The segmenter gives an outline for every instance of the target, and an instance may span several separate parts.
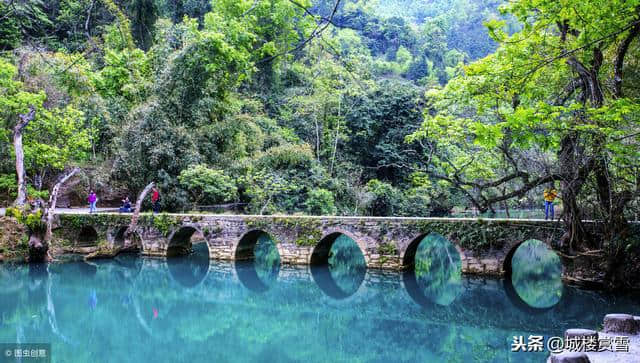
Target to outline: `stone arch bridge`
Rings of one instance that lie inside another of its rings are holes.
[[[551,249],[558,250],[557,242],[563,234],[562,224],[553,221],[502,219],[373,217],[210,215],[209,215],[199,214],[141,214],[134,242],[139,248],[142,255],[163,257],[186,250],[191,247],[191,239],[195,235],[207,242],[210,259],[231,260],[249,259],[253,257],[253,248],[260,232],[267,232],[275,242],[283,264],[321,264],[327,260],[331,246],[339,235],[343,234],[354,240],[361,250],[368,268],[399,269],[411,268],[419,242],[429,233],[436,232],[448,238],[456,247],[461,256],[463,273],[494,275],[510,274],[510,258],[518,245],[527,240],[535,239],[545,242]],[[124,233],[132,215],[112,213],[96,214],[57,214],[54,233],[68,243],[75,244],[79,241],[101,245],[123,245]],[[576,268],[576,259],[562,257],[566,275],[571,274],[571,270]],[[600,261],[587,261],[597,265]]]

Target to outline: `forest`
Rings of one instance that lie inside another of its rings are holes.
[[[542,209],[542,189],[557,188],[566,232],[561,242],[569,249],[608,249],[615,264],[625,251],[640,248],[633,223],[640,211],[640,87],[640,1],[436,0],[0,0],[0,197],[9,205],[18,194],[14,138],[21,119],[33,118],[24,129],[24,172],[29,197],[46,199],[61,174],[75,166],[82,170],[76,193],[81,201],[91,188],[97,191],[102,203],[117,202],[126,195],[134,198],[152,180],[159,187],[163,211],[190,211],[204,205],[238,204],[249,214],[285,214],[404,216],[448,216],[455,210],[473,209],[479,213],[522,208]],[[584,219],[604,220],[604,231],[596,236],[583,224]]]

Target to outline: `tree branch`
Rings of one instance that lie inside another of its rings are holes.
[[[71,171],[63,175],[59,181],[53,188],[50,197],[46,213],[46,231],[44,240],[47,244],[51,241],[52,237],[52,229],[53,219],[55,212],[57,201],[58,194],[61,187],[74,175],[80,170],[78,167],[74,167]]]
[[[623,97],[622,85],[623,77],[623,72],[624,60],[630,45],[634,39],[640,34],[640,24],[636,24],[622,42],[619,46],[616,54],[616,58],[614,64],[614,97],[619,98]]]
[[[127,229],[124,234],[125,238],[125,243],[134,232],[136,228],[138,219],[139,219],[139,215],[141,211],[142,203],[149,191],[155,186],[155,182],[151,182],[145,187],[138,197],[136,203],[134,212],[132,216],[131,221]]]
[[[336,0],[333,10],[330,16],[326,21],[326,22],[323,26],[322,21],[318,23],[316,27],[308,38],[304,39],[300,44],[293,48],[277,54],[262,59],[256,62],[258,63],[263,63],[271,61],[274,59],[287,54],[298,51],[302,49],[309,43],[324,32],[332,22],[333,17],[336,13],[341,0]]]

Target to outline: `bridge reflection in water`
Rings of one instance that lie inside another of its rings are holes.
[[[455,303],[464,290],[460,254],[456,246],[440,234],[432,233],[416,238],[406,258],[411,260],[407,265],[411,267],[400,275],[410,297],[421,306],[437,305],[448,306]],[[537,313],[551,309],[563,299],[568,299],[561,278],[562,266],[557,255],[542,242],[530,239],[515,247],[507,257],[508,261],[506,265],[507,275],[503,282],[505,294],[515,307],[526,312]],[[367,270],[363,254],[353,239],[341,233],[333,233],[322,239],[314,251],[309,269],[303,268],[317,286],[327,297],[338,300],[348,299],[362,289],[367,277],[377,273]],[[244,287],[254,292],[262,293],[277,285],[281,269],[280,255],[272,237],[264,231],[254,230],[243,236],[239,244],[233,273]],[[217,265],[221,263],[210,261],[207,243],[195,240],[188,255],[181,255],[167,258],[166,263],[171,279],[186,289],[199,286],[207,277],[212,263]],[[142,259],[118,256],[114,262],[128,268],[127,275],[139,271]]]
[[[365,277],[366,270],[366,263],[363,255],[360,249],[353,239],[341,233],[333,233],[321,240],[314,252],[311,258],[312,262],[310,266],[311,275],[318,286],[326,295],[336,299],[345,299],[356,293],[362,284]]]
[[[356,291],[349,296],[332,296],[319,286],[317,277],[306,267],[280,266],[276,280],[259,293],[251,287],[233,263],[211,261],[202,278],[203,267],[194,262],[181,264],[166,260],[123,255],[114,260],[104,260],[93,263],[75,262],[44,265],[0,265],[0,341],[50,341],[59,357],[73,357],[72,361],[176,361],[186,354],[192,357],[206,356],[221,361],[237,360],[250,361],[282,359],[313,361],[368,359],[415,361],[449,360],[454,361],[540,361],[546,358],[535,354],[512,356],[509,347],[511,335],[531,334],[560,335],[567,327],[596,326],[608,310],[638,312],[637,297],[613,297],[595,292],[585,292],[571,288],[572,305],[557,304],[535,315],[520,310],[509,297],[500,280],[476,279],[458,275],[454,252],[436,235],[423,240],[417,250],[417,272],[408,280],[398,273],[366,270],[363,277],[340,282],[340,274],[332,275],[344,293]],[[256,272],[249,284],[265,283],[264,276]],[[438,277],[425,278],[420,271],[428,271]],[[135,349],[128,349],[134,341],[144,341]],[[423,254],[427,256],[424,268],[420,266]],[[533,284],[531,289],[546,285]],[[197,253],[185,258],[198,258]]]
[[[188,288],[192,288],[199,285],[205,278],[207,276],[210,264],[208,248],[205,242],[198,243],[193,243],[189,255],[180,255],[169,257],[167,258],[166,263],[170,274],[174,280],[184,287]]]
[[[507,256],[506,275],[504,282],[506,291],[514,302],[516,306],[526,311],[535,313],[549,310],[561,302],[567,303],[570,296],[566,293],[562,280],[562,266],[559,256],[542,242],[537,240],[527,240],[512,250],[512,254]]]
[[[235,263],[235,271],[239,279],[245,287],[255,292],[266,292],[277,280],[280,269],[280,256],[274,241],[272,237],[265,232],[259,230],[246,234],[240,242]]]

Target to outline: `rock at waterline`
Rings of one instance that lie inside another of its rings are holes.
[[[583,352],[564,352],[557,354],[552,354],[547,361],[547,363],[590,363],[588,356]]]
[[[607,314],[604,319],[604,325],[603,330],[607,333],[621,333],[635,335],[638,331],[638,324],[633,315],[625,314]]]

